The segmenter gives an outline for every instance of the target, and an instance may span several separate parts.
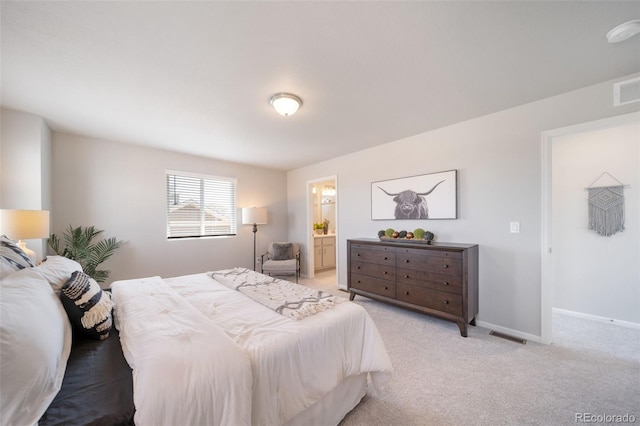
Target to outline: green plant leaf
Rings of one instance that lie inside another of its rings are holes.
[[[96,282],[100,283],[104,282],[107,278],[110,272],[111,271],[100,270],[98,270],[94,272],[94,276],[93,277],[96,281]]]
[[[103,240],[94,243],[94,239],[104,231],[97,229],[94,226],[80,227],[75,228],[70,225],[63,235],[64,249],[60,249],[61,239],[53,233],[50,237],[48,243],[56,254],[69,258],[78,262],[86,274],[93,278],[98,282],[104,282],[108,276],[110,271],[102,270],[97,270],[98,265],[110,258],[114,253],[124,242],[113,237]]]
[[[60,240],[55,234],[51,234],[48,240],[48,244],[51,249],[58,255],[62,255],[62,253],[59,248]]]
[[[89,258],[89,263],[96,266],[102,263],[111,257],[114,253],[116,249],[122,245],[122,241],[118,241],[112,237],[105,240],[100,241],[93,246]]]

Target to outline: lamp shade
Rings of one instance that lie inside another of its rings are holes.
[[[49,211],[35,210],[0,210],[0,233],[6,234],[9,238],[22,240],[29,239],[41,239],[49,237]]]
[[[253,207],[249,208],[242,208],[242,223],[246,225],[261,224],[267,224],[267,209],[263,207]]]

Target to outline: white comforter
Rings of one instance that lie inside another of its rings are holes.
[[[392,367],[377,328],[364,309],[353,303],[340,303],[335,308],[298,321],[289,319],[202,274],[197,274],[163,280],[157,277],[115,282],[112,286],[117,325],[126,357],[134,372],[134,396],[137,425],[187,424],[228,425],[277,425],[285,423],[321,399],[347,377],[369,372],[374,391],[379,391],[390,378]]]

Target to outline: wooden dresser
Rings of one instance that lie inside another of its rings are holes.
[[[475,318],[478,312],[478,244],[435,243],[428,245],[423,243],[400,241],[383,241],[376,239],[353,239],[347,241],[348,265],[348,290],[352,301],[356,294],[417,311],[454,322],[458,325],[462,336],[467,337],[467,324],[475,325]]]

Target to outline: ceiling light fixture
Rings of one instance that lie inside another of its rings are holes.
[[[640,33],[640,19],[636,19],[624,23],[617,26],[608,32],[606,36],[609,43],[616,43],[621,42],[630,38]]]
[[[270,97],[269,102],[277,112],[281,115],[286,117],[295,114],[298,109],[302,106],[302,100],[297,96],[292,94],[286,93],[277,93]]]

